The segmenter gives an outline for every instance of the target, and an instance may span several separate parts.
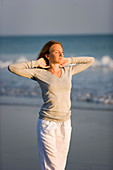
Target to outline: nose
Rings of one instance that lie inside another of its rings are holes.
[[[59,52],[59,56],[62,56],[63,58],[63,52]]]

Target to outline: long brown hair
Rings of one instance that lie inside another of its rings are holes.
[[[37,60],[41,58],[45,58],[43,59],[45,60],[47,65],[49,65],[49,61],[45,56],[45,54],[49,54],[49,50],[52,45],[57,44],[61,45],[62,49],[63,47],[63,46],[60,42],[52,40],[48,42],[43,46],[43,47],[40,52],[37,58]]]

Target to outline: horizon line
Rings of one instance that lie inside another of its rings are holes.
[[[101,36],[105,35],[103,36],[112,35],[113,37],[113,33],[79,33],[81,34],[75,33],[69,33],[67,34],[22,34],[18,35],[20,34],[16,34],[8,35],[9,34],[5,35],[0,35],[0,37],[31,37],[46,36]]]

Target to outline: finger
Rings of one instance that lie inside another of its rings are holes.
[[[44,66],[44,68],[49,68],[51,66]]]

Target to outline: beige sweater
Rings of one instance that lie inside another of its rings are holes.
[[[39,113],[39,117],[42,119],[48,120],[51,121],[56,121],[60,122],[62,121],[66,121],[69,119],[70,119],[71,112],[70,108],[71,106],[70,95],[71,89],[71,85],[72,75],[73,75],[84,70],[90,66],[94,62],[94,58],[92,57],[71,57],[73,58],[68,58],[68,64],[71,64],[68,66],[60,68],[62,69],[62,74],[60,78],[57,77],[47,70],[45,69],[38,68],[38,64],[37,60],[35,61],[30,61],[22,63],[18,63],[13,65],[8,66],[8,69],[12,72],[18,75],[32,79],[37,81],[39,84],[41,88],[42,92],[42,96],[44,103],[41,108]]]

